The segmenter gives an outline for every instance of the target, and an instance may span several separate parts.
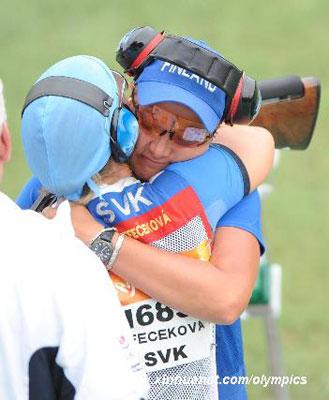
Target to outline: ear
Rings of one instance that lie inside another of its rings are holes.
[[[137,102],[137,86],[135,82],[129,83],[130,95],[128,99],[126,99],[126,105],[134,114],[137,112],[138,106],[136,102]]]
[[[11,154],[11,138],[7,123],[5,121],[2,127],[2,133],[0,136],[0,161],[4,162],[8,162],[10,160]]]
[[[130,92],[132,92],[137,89],[137,87],[134,81],[133,81],[129,83],[128,88]]]
[[[130,111],[134,113],[136,112],[135,105],[135,100],[134,102],[135,94],[135,87],[134,83],[129,83],[129,89],[130,93],[128,98],[125,98],[123,103]]]
[[[135,110],[133,102],[131,97],[127,98],[129,99],[124,99],[123,104],[133,113],[135,113]]]

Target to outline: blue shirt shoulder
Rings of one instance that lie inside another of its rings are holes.
[[[245,167],[237,155],[225,147],[217,145],[212,145],[207,152],[202,155],[191,160],[172,164],[168,167],[166,171],[175,173],[185,180],[194,190],[197,194],[204,208],[212,228],[215,229],[217,222],[225,213],[242,199],[245,195],[249,193],[249,179]]]
[[[261,254],[263,254],[265,250],[265,246],[263,237],[262,233],[261,220],[261,203],[259,194],[257,190],[255,190],[243,199],[236,205],[232,208],[219,220],[217,224],[217,228],[224,227],[237,227],[249,232],[256,237],[260,245]]]

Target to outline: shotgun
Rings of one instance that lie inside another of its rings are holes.
[[[274,137],[276,149],[287,148],[298,150],[305,150],[310,143],[316,123],[318,113],[320,98],[320,83],[318,79],[313,77],[301,78],[297,76],[289,76],[280,78],[258,81],[259,87],[262,97],[262,103],[257,117],[252,121],[251,125],[264,127],[270,131]]]

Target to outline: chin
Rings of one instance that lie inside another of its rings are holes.
[[[134,175],[139,179],[143,181],[147,181],[157,172],[153,173],[146,168],[143,167],[141,163],[136,162],[136,160],[132,157],[129,161],[129,165]]]
[[[145,169],[141,168],[141,169],[138,168],[133,170],[134,174],[141,180],[143,181],[147,181],[150,179],[160,171],[150,171],[144,168]]]
[[[151,168],[141,161],[138,157],[139,156],[132,156],[130,160],[129,161],[129,165],[131,169],[136,177],[143,181],[147,181],[150,179],[159,172],[163,170],[163,168]]]

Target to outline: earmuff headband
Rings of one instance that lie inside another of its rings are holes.
[[[249,123],[255,116],[258,111],[261,98],[256,82],[247,76],[233,64],[220,55],[188,39],[173,35],[168,34],[164,32],[158,33],[152,27],[146,26],[137,28],[126,34],[120,42],[117,50],[116,59],[120,65],[124,68],[125,72],[134,77],[135,82],[145,67],[155,59],[165,61],[186,69],[210,82],[225,92],[227,96],[225,107],[223,114],[222,120],[229,124],[238,123]],[[247,82],[248,90],[253,87],[254,91],[245,95]],[[254,84],[250,86],[249,81]]]
[[[46,96],[55,96],[68,98],[79,101],[93,108],[104,116],[108,117],[110,108],[112,104],[113,100],[109,95],[97,86],[85,81],[74,78],[59,76],[55,76],[42,79],[35,84],[33,86],[27,95],[24,104],[21,116],[23,114],[27,106],[37,99]]]
[[[207,49],[184,38],[168,34],[163,32],[158,33],[149,27],[145,27],[132,31],[130,36],[125,37],[119,45],[116,58],[119,63],[129,75],[137,77],[142,71],[144,67],[154,59],[158,59],[172,63],[188,70],[202,77],[215,85],[225,91],[229,99],[233,98],[243,74],[236,66],[224,58]]]
[[[133,62],[131,66],[132,69],[138,69],[140,65],[144,62],[146,57],[150,55],[150,54],[159,44],[159,43],[165,39],[165,37],[163,33],[158,33],[140,53]]]
[[[228,122],[233,123],[234,115],[236,114],[241,97],[243,88],[243,83],[244,83],[243,79],[243,75],[240,79],[237,89],[233,98],[231,102],[230,107],[227,114],[227,118]]]
[[[179,66],[207,79],[210,82],[224,90],[230,99],[233,98],[242,76],[244,73],[231,63],[223,58],[206,49],[191,42],[186,39],[167,35],[149,55],[151,57],[169,62]]]

